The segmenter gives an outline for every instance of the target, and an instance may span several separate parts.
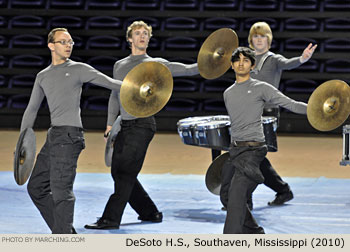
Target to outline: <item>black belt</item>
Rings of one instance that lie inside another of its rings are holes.
[[[147,123],[154,124],[155,122],[153,117],[147,117],[145,118],[140,118],[129,120],[122,120],[121,125],[127,126],[139,123]]]
[[[76,132],[83,132],[84,130],[84,129],[80,127],[70,126],[52,126],[51,128],[54,130],[59,130],[57,131],[63,130],[61,131]]]
[[[233,146],[237,147],[241,147],[245,146],[246,147],[256,147],[263,146],[267,143],[263,142],[249,141],[234,141],[232,142]]]

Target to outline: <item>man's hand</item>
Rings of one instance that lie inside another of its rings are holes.
[[[317,44],[316,44],[313,46],[311,42],[304,50],[300,59],[300,62],[303,63],[307,62],[312,56],[314,52],[317,47]]]
[[[107,126],[105,131],[104,134],[104,139],[106,143],[108,138],[108,137],[112,128],[112,126]]]

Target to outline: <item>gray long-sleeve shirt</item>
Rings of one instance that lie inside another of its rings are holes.
[[[265,82],[250,78],[249,80],[239,83],[236,82],[224,91],[224,99],[225,105],[231,120],[231,141],[253,141],[264,142],[265,140],[261,118],[266,101],[276,105],[284,107],[293,112],[301,114],[306,114],[307,104],[295,101],[286,96],[273,86]]]
[[[162,58],[153,58],[145,54],[142,55],[130,55],[127,57],[116,62],[114,66],[113,77],[118,80],[122,81],[129,71],[137,65],[143,62],[157,62],[162,63],[168,67],[174,77],[179,76],[191,76],[199,74],[197,63],[191,64],[186,64],[175,62],[170,62]],[[132,120],[137,118],[127,113],[121,105],[120,98],[120,91],[112,91],[110,96],[108,108],[108,116],[107,125],[111,126],[114,122],[119,113],[120,113],[122,120]]]
[[[256,56],[256,66],[258,66],[261,59],[265,57],[265,55],[270,53],[271,55],[267,57],[259,71],[252,70],[250,77],[252,78],[266,82],[274,86],[278,89],[279,87],[281,76],[283,70],[289,70],[298,67],[302,64],[300,61],[300,57],[295,57],[288,59],[283,56],[279,54],[274,54],[268,51],[266,53]]]
[[[251,78],[257,79],[268,83],[272,85],[278,89],[280,84],[281,75],[283,70],[288,70],[293,69],[301,65],[300,58],[301,56],[288,59],[283,56],[279,54],[275,54],[269,51],[265,53],[256,56],[256,68],[251,73]],[[270,103],[266,103],[264,108],[270,108],[277,107]],[[266,58],[264,62],[262,62],[261,70],[257,69],[257,67],[262,59]]]
[[[46,96],[47,101],[50,113],[51,123],[52,126],[69,126],[82,127],[82,123],[80,113],[80,104],[82,88],[83,83],[88,82],[110,89],[119,90],[122,82],[109,77],[100,72],[88,65],[80,62],[76,62],[68,59],[66,62],[58,65],[51,65],[46,68],[37,74],[29,102],[22,119],[21,127],[21,131],[27,128],[33,127],[37,113],[44,98]]]

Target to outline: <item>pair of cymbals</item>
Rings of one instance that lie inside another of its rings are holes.
[[[310,124],[316,129],[320,131],[329,131],[334,129],[340,126],[349,117],[350,111],[350,88],[346,82],[339,80],[329,80],[320,85],[312,94],[309,99],[307,109],[307,117]]]

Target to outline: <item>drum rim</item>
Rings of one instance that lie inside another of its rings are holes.
[[[202,129],[213,129],[222,128],[226,128],[226,126],[230,126],[230,121],[223,121],[215,120],[217,121],[212,121],[204,123],[198,124],[195,126],[195,129],[201,130]],[[216,123],[214,124],[206,124],[208,123]],[[217,123],[220,122],[222,123]]]
[[[217,116],[213,116],[213,121],[223,121],[227,120],[230,121],[230,117],[227,115],[215,115]]]
[[[177,122],[177,125],[181,125],[183,123],[187,123],[187,121],[200,122],[206,122],[213,121],[217,121],[217,119],[213,120],[213,118],[218,118],[223,117],[229,119],[229,116],[227,115],[216,115],[212,116],[199,116],[189,117],[181,119]],[[221,120],[223,119],[218,119]]]
[[[262,120],[263,124],[272,123],[270,122],[274,123],[272,122],[277,122],[277,118],[273,116],[262,116]]]

